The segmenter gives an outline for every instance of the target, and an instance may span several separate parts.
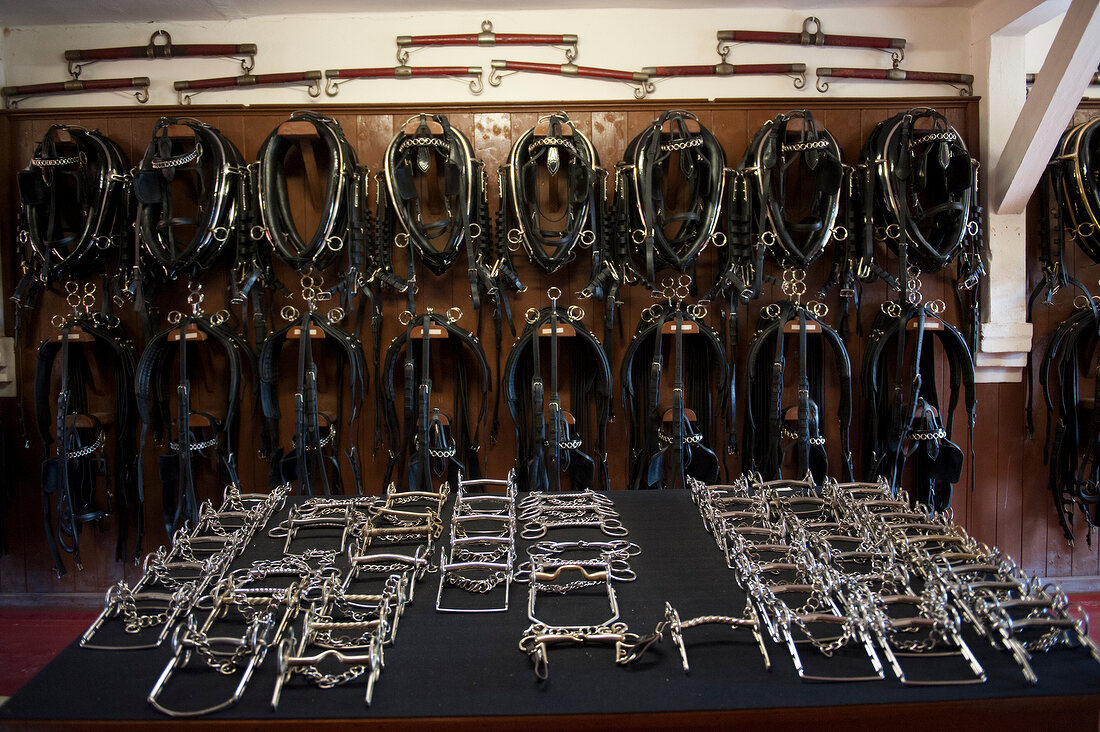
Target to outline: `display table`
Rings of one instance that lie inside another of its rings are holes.
[[[385,665],[368,709],[363,702],[364,681],[324,691],[297,680],[285,689],[277,713],[269,708],[276,664],[274,652],[269,654],[236,707],[189,723],[203,725],[245,722],[249,728],[312,719],[319,723],[367,722],[377,729],[604,729],[612,725],[679,728],[760,724],[771,730],[783,727],[830,728],[842,721],[850,728],[1005,730],[1010,729],[1096,729],[1100,704],[1100,665],[1079,648],[1035,655],[1033,662],[1040,683],[1029,687],[1009,654],[997,651],[970,632],[966,637],[988,674],[987,683],[967,686],[902,686],[888,672],[886,681],[809,684],[798,679],[786,648],[766,641],[773,667],[768,673],[749,634],[715,626],[686,633],[692,673],[684,674],[676,647],[665,638],[633,666],[615,666],[613,647],[601,645],[552,647],[549,657],[549,680],[540,683],[517,643],[527,625],[527,586],[513,584],[509,611],[490,614],[445,614],[434,611],[438,574],[428,574],[401,620],[395,644],[385,650]],[[741,614],[745,600],[686,491],[612,493],[616,507],[642,553],[630,561],[639,579],[616,585],[621,616],[633,632],[648,633],[663,618],[665,601],[671,601],[684,619],[705,614]],[[172,653],[168,643],[151,651],[109,652],[69,647],[0,709],[0,725],[111,725],[166,720],[146,703],[146,696]],[[276,555],[282,543],[260,533],[244,559]],[[237,681],[206,669],[224,699]],[[197,697],[205,688],[190,679]]]

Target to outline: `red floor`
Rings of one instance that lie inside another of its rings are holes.
[[[83,632],[96,617],[96,613],[64,611],[45,611],[30,609],[0,609],[0,696],[10,696]]]
[[[10,696],[83,632],[96,617],[96,613],[78,612],[0,609],[0,697]],[[1100,643],[1100,593],[1071,596],[1071,601],[1081,606],[1093,621],[1090,625],[1090,636]]]

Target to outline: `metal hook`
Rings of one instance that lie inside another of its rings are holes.
[[[325,74],[326,83],[325,90],[325,94],[330,97],[335,97],[338,93],[340,85],[350,80],[348,79],[340,79],[334,76],[329,76],[327,71]]]
[[[312,80],[307,90],[308,97],[317,98],[321,96],[322,90],[320,79]]]
[[[500,69],[493,67],[488,77],[488,82],[490,86],[496,87],[500,86],[503,78],[517,72],[510,72],[506,74],[502,73]]]
[[[483,77],[481,67],[476,67],[478,70],[478,75],[473,79],[468,82],[468,86],[471,93],[475,95],[481,94],[484,90]],[[465,81],[458,77],[457,81]]]
[[[828,82],[823,81],[823,77],[819,75],[817,79],[815,86],[818,92],[824,93],[828,91],[829,86]]]
[[[806,83],[806,74],[805,65],[802,65],[802,71],[795,74],[786,74],[787,78],[793,79],[793,86],[797,89],[801,89],[805,87]]]

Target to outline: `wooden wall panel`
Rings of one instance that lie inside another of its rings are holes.
[[[1081,542],[1072,550],[1064,544],[1045,490],[1045,469],[1042,464],[1043,409],[1036,407],[1037,435],[1028,438],[1023,427],[1024,384],[980,385],[979,416],[974,438],[976,484],[966,479],[956,487],[954,509],[957,519],[984,541],[999,544],[1031,570],[1048,576],[1097,575],[1097,551]],[[666,108],[685,107],[697,112],[726,150],[728,167],[735,167],[760,124],[806,100],[726,101],[720,102],[523,104],[506,106],[446,105],[439,109],[469,137],[489,176],[490,210],[495,214],[499,193],[496,169],[505,161],[513,140],[544,114],[564,106],[580,129],[589,134],[613,185],[614,168],[629,140]],[[0,598],[27,593],[96,592],[118,577],[137,577],[138,568],[113,562],[113,525],[101,536],[85,530],[85,570],[56,579],[44,549],[38,493],[42,448],[34,438],[30,449],[17,451],[16,500],[8,520],[13,552],[0,560]],[[63,120],[101,128],[120,144],[134,163],[141,158],[158,115],[179,115],[179,108],[128,110],[49,110],[0,114],[0,177],[0,190],[9,211],[17,211],[17,197],[10,182],[50,123]],[[931,100],[830,100],[811,107],[819,122],[837,136],[849,164],[857,160],[862,143],[875,124],[900,110],[924,104],[941,109],[968,136],[971,149],[977,149],[977,100],[939,97]],[[338,118],[362,163],[377,173],[392,133],[418,110],[389,105],[329,105],[320,109]],[[294,110],[290,107],[246,108],[220,106],[188,109],[235,141],[247,160],[254,160],[265,137]],[[628,465],[625,422],[618,399],[619,362],[642,309],[653,301],[639,288],[625,289],[611,356],[618,418],[608,427],[613,487],[622,487]],[[582,258],[562,275],[549,276],[537,271],[520,252],[514,259],[527,291],[510,297],[513,319],[519,331],[526,308],[546,305],[546,288],[557,285],[570,303],[587,280]],[[441,311],[456,303],[465,311],[460,325],[476,331],[478,316],[471,310],[464,264],[461,259],[454,269],[438,279],[418,265],[418,305]],[[862,312],[851,317],[853,335],[849,347],[856,380],[852,445],[857,473],[863,460],[858,372],[864,340],[857,332],[857,319],[866,333],[878,304],[890,295],[883,284],[864,287]],[[267,485],[268,466],[258,457],[257,422],[251,409],[243,410],[240,474],[248,487]],[[374,404],[363,414],[358,438],[368,490],[380,490],[386,461],[384,449],[375,453]],[[502,404],[498,443],[490,445],[485,425],[482,454],[489,474],[504,474],[514,458],[514,431],[506,409]],[[147,550],[164,540],[154,462],[155,449],[150,449],[145,467],[150,489],[146,504]],[[49,332],[49,316],[65,309],[57,295],[47,295],[34,315],[28,345]],[[385,311],[382,349],[402,330],[396,318],[405,305],[403,296],[387,292],[382,298]],[[2,216],[0,270],[12,283],[14,216]],[[949,316],[957,312],[952,286],[946,277],[924,276],[924,296],[946,300]],[[761,302],[740,309],[741,356],[751,338]],[[480,334],[495,375],[497,366],[489,303],[485,303]],[[1051,309],[1036,314],[1037,347],[1061,318]],[[582,302],[587,327],[602,334],[602,303]],[[6,430],[17,422],[14,400],[1,400],[0,417]],[[835,402],[828,396],[824,422],[831,442],[836,437]],[[207,288],[212,310],[226,273],[219,272]],[[165,300],[181,303],[187,283],[177,283],[165,291]],[[743,429],[744,384],[739,384],[736,430]],[[965,417],[957,413],[954,433],[965,442]],[[284,268],[279,271],[292,291],[298,292],[298,280]],[[134,334],[141,333],[135,313],[123,313]],[[835,290],[827,299],[834,322],[839,309]],[[725,457],[731,472],[740,472],[740,457]],[[205,497],[221,493],[212,479],[203,489]],[[440,372],[436,388],[448,390],[447,374]],[[779,288],[769,287],[765,302],[780,298]],[[505,326],[502,359],[513,337]],[[946,364],[940,358],[939,381],[946,379]],[[372,182],[370,206],[377,202],[377,186]],[[840,456],[832,451],[829,464],[837,469]],[[282,427],[283,445],[289,444],[289,426]],[[293,371],[293,363],[284,360],[283,369]],[[710,308],[717,324],[719,307]],[[291,389],[281,397],[286,408]]]

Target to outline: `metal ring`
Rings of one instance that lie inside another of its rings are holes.
[[[266,237],[267,228],[261,225],[253,225],[250,230],[250,236],[252,240],[257,241]]]
[[[775,242],[777,238],[775,233],[769,230],[764,232],[760,235],[760,239],[763,244],[767,247],[771,247]]]
[[[406,326],[411,322],[414,316],[412,312],[406,310],[401,312],[398,316],[398,320],[401,325]]]
[[[678,276],[676,283],[681,287],[690,287],[692,283],[692,279],[691,276],[685,273]]]
[[[469,229],[471,238],[477,239],[481,236],[482,232],[482,227],[478,223],[474,222],[469,225]]]
[[[1096,227],[1090,220],[1080,223],[1075,231],[1076,236],[1091,237],[1096,231]]]
[[[226,310],[220,310],[210,316],[209,321],[212,326],[219,326],[225,323],[229,318],[229,312]]]
[[[449,322],[454,323],[458,322],[463,316],[463,312],[459,306],[453,306],[444,311]]]
[[[295,320],[299,317],[299,313],[298,309],[291,305],[284,305],[280,312],[281,317],[288,322]]]
[[[325,241],[325,245],[331,250],[335,252],[342,250],[344,243],[342,238],[338,236],[330,236]]]
[[[836,226],[833,230],[832,234],[834,239],[838,241],[843,241],[847,240],[849,233],[847,228],[843,226]]]
[[[579,305],[570,305],[567,309],[567,314],[570,320],[577,321],[583,319],[585,312]]]
[[[727,244],[727,237],[725,233],[720,231],[714,231],[710,237],[711,241],[716,248],[724,248]]]
[[[92,241],[97,248],[101,250],[106,250],[110,248],[112,243],[110,237],[105,235],[101,235],[93,238]]]
[[[335,325],[336,324],[343,320],[346,314],[342,307],[336,307],[328,312],[326,316],[329,324]]]
[[[634,244],[643,244],[646,239],[646,231],[642,229],[636,229],[631,232],[631,238]]]
[[[763,317],[773,320],[779,317],[781,310],[780,306],[774,302],[762,308],[761,312]]]
[[[57,328],[62,328],[66,322],[64,317],[60,315],[53,315],[50,322]]]
[[[181,311],[175,310],[169,313],[167,317],[167,322],[172,325],[175,325],[180,323],[182,319],[183,315]]]
[[[896,239],[900,238],[902,232],[899,224],[893,223],[885,226],[884,232],[886,237],[892,239]]]
[[[530,324],[532,324],[538,320],[539,316],[539,311],[535,308],[532,307],[527,309],[525,313],[525,320]]]
[[[562,294],[561,290],[557,286],[553,286],[547,289],[547,297],[552,300],[556,300],[560,298]]]
[[[968,234],[971,236],[977,236],[979,232],[979,223],[975,220],[971,220],[967,225],[966,229]]]
[[[697,303],[687,308],[692,316],[698,319],[705,319],[709,312],[706,306]]]
[[[409,234],[403,232],[399,232],[394,235],[394,245],[395,247],[403,249],[407,247],[410,239]]]
[[[591,229],[585,229],[580,232],[579,237],[579,242],[581,246],[588,247],[592,246],[596,240],[596,235]]]
[[[214,239],[219,242],[225,242],[228,238],[230,233],[228,228],[223,226],[219,226],[209,230]]]

